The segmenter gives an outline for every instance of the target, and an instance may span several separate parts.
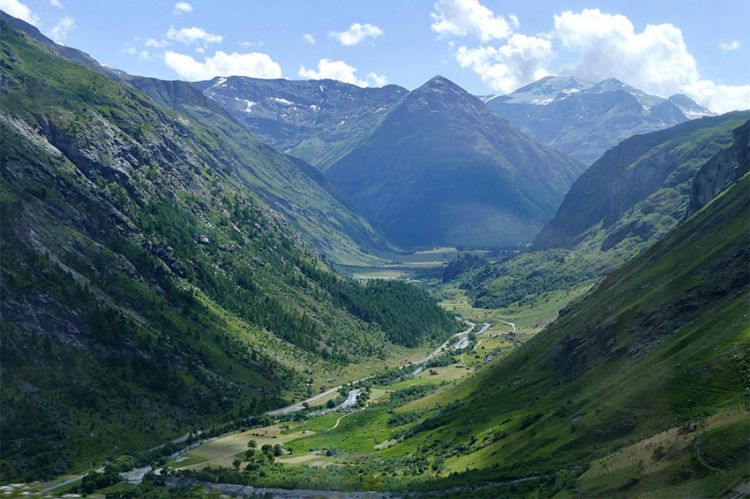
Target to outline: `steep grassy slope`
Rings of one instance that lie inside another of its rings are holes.
[[[701,206],[750,168],[748,160],[747,121],[750,116],[746,111],[699,119],[665,130],[631,138],[609,151],[575,182],[556,215],[536,238],[532,250],[510,260],[491,265],[478,265],[462,275],[457,282],[468,291],[478,306],[503,306],[521,300],[526,302],[544,300],[547,293],[587,281],[593,281],[634,256],[662,237],[697,207]]]
[[[554,324],[484,374],[454,389],[451,396],[462,403],[439,411],[410,444],[437,449],[441,446],[429,442],[470,441],[470,436],[490,435],[471,445],[471,451],[446,462],[452,469],[493,467],[493,472],[467,473],[465,479],[545,474],[565,468],[581,473],[588,462],[668,428],[699,421],[706,417],[747,403],[745,388],[750,371],[750,325],[747,314],[750,291],[750,234],[747,223],[750,212],[750,177],[746,177],[658,243],[604,279],[594,291],[567,309]],[[621,484],[614,480],[608,494],[624,484],[638,491],[639,480],[656,489],[677,486],[690,479],[695,481],[698,495],[714,496],[733,486],[748,464],[748,456],[728,461],[714,470],[682,456],[673,456],[676,465],[645,480],[645,472],[638,476],[637,466]],[[721,490],[701,490],[704,478],[725,472]],[[744,445],[737,432],[728,437],[728,449]],[[696,431],[686,424],[687,432]]]
[[[224,153],[223,162],[237,165],[238,177],[265,202],[285,215],[302,234],[333,261],[344,264],[360,264],[372,261],[374,257],[366,253],[386,250],[388,246],[360,216],[354,213],[328,192],[326,182],[321,174],[303,161],[282,154],[257,139],[237,122],[217,103],[206,97],[189,83],[178,81],[164,81],[151,78],[130,77],[126,80],[160,104],[172,108],[211,131],[221,143],[220,150]]]
[[[0,187],[2,282],[2,406],[0,468],[3,480],[37,478],[84,465],[106,454],[148,448],[195,425],[252,414],[307,392],[308,385],[342,363],[382,355],[386,342],[412,344],[453,332],[459,326],[420,290],[377,283],[365,288],[337,277],[324,266],[285,219],[251,194],[241,176],[242,161],[231,159],[218,132],[154,103],[131,87],[61,58],[29,37],[0,21],[0,128],[2,165]],[[364,293],[372,307],[381,307],[391,313],[374,314],[356,305]],[[395,298],[402,307],[388,308]]]
[[[528,242],[544,222],[550,218],[568,187],[580,171],[579,165],[538,144],[487,110],[481,101],[443,77],[435,77],[403,99],[364,143],[328,169],[326,175],[371,222],[397,244],[407,248],[436,246],[501,247]]]
[[[380,88],[364,88],[334,80],[313,80],[295,81],[282,79],[274,80],[234,76],[193,83],[206,95],[218,102],[236,119],[255,135],[280,150],[307,161],[323,171],[366,139],[370,132],[375,129],[396,103],[408,92],[402,87],[390,85]]]

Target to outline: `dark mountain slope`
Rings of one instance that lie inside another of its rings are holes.
[[[217,101],[236,119],[255,135],[280,150],[305,160],[323,171],[359,144],[376,128],[389,111],[408,91],[392,84],[381,88],[364,88],[333,80],[312,80],[296,81],[281,79],[273,80],[234,76],[226,78],[218,78],[193,84],[209,97]]]
[[[436,77],[412,92],[394,108],[378,128],[358,147],[327,170],[326,175],[360,212],[397,244],[407,248],[446,245],[477,247],[513,246],[528,241],[555,210],[564,193],[580,170],[579,165],[538,144],[487,110],[481,101],[442,77]]]
[[[676,95],[666,99],[644,93],[617,80],[611,79],[596,83],[581,81],[571,77],[549,76],[532,83],[508,95],[495,97],[487,100],[487,105],[492,111],[530,134],[538,140],[585,164],[590,164],[601,156],[604,152],[630,136],[654,131],[676,125],[689,120],[713,114],[684,95]]]
[[[565,495],[603,497],[652,493],[656,497],[722,497],[745,479],[748,466],[746,387],[750,369],[750,324],[747,313],[750,296],[750,176],[746,176],[659,242],[611,274],[583,299],[565,309],[553,324],[483,374],[457,385],[443,407],[412,430],[413,437],[398,445],[448,452],[445,465],[454,469],[475,468],[462,476],[461,483],[533,477],[530,487],[545,487],[538,495],[547,497],[567,488]],[[591,466],[591,462],[671,427],[675,430],[644,445],[632,445],[633,456],[624,464],[610,457]],[[457,455],[449,453],[463,444],[469,449]],[[447,479],[434,485],[442,489],[456,480]],[[501,496],[497,489],[486,496]]]
[[[382,354],[387,341],[412,344],[453,332],[459,325],[416,288],[377,283],[364,287],[338,277],[320,262],[286,220],[255,197],[238,174],[243,165],[226,152],[216,132],[154,103],[137,90],[77,64],[70,63],[0,20],[0,163],[0,227],[2,368],[0,462],[1,481],[28,480],[89,466],[91,461],[113,453],[143,450],[199,425],[251,415],[307,392],[310,379],[317,387],[346,362]],[[390,311],[376,313],[358,304],[365,294],[371,307]]]
[[[206,97],[189,83],[178,81],[165,81],[149,78],[129,77],[128,82],[148,95],[158,103],[172,108],[211,131],[218,141],[225,156],[224,161],[237,164],[237,177],[273,208],[283,213],[302,234],[333,261],[346,264],[368,263],[371,258],[366,252],[387,250],[388,246],[369,224],[336,199],[328,190],[327,182],[319,172],[301,160],[287,156],[261,142],[238,123],[216,102]]]

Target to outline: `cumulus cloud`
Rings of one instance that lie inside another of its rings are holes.
[[[475,35],[483,42],[488,42],[494,39],[505,39],[513,32],[511,26],[506,18],[500,15],[495,15],[492,10],[484,6],[477,0],[436,0],[431,16],[434,22],[431,27],[433,31],[443,36],[448,35],[462,36]],[[511,15],[511,23],[518,25],[518,19]]]
[[[350,26],[348,30],[341,32],[330,32],[329,35],[339,41],[342,45],[349,46],[357,45],[368,38],[376,38],[382,35],[383,31],[377,26],[370,24],[365,24],[355,23]]]
[[[223,36],[210,33],[204,29],[199,27],[193,27],[178,29],[170,27],[166,34],[166,38],[170,40],[188,45],[195,44],[219,43],[223,40]]]
[[[171,51],[167,51],[164,55],[164,62],[182,78],[192,81],[210,79],[217,76],[245,76],[261,78],[279,78],[282,74],[281,67],[267,54],[255,52],[243,53],[235,53],[228,54],[222,51],[216,51],[213,56],[207,57],[201,62],[191,56]]]
[[[304,41],[305,41],[310,44],[314,44],[316,43],[316,39],[315,38],[312,34],[306,33],[303,36]]]
[[[487,46],[481,46],[477,48],[459,47],[455,54],[460,67],[468,67],[478,74],[486,85],[493,90],[503,93],[508,93],[519,87],[550,74],[547,66],[553,57],[552,44],[548,39],[516,33],[511,36],[504,45],[499,47]]]
[[[684,86],[699,80],[698,64],[688,50],[680,29],[671,24],[647,25],[643,31],[636,32],[631,21],[623,15],[603,13],[597,9],[585,9],[579,13],[567,11],[554,17],[554,36],[559,39],[563,47],[579,54],[579,61],[563,69],[584,79],[597,80],[616,77],[638,88],[663,95],[669,95],[679,92]]]
[[[70,31],[72,31],[75,27],[75,21],[72,17],[68,16],[63,16],[55,25],[49,32],[50,37],[57,43],[62,44]]]
[[[677,93],[685,93],[702,105],[716,112],[750,108],[750,85],[727,85],[704,79],[696,60],[689,50],[680,29],[669,23],[647,25],[639,32],[625,15],[602,12],[598,9],[584,9],[579,12],[565,11],[553,17],[553,28],[543,34],[531,36],[519,33],[520,21],[514,16],[502,17],[474,0],[435,0],[432,29],[440,34],[475,38],[476,45],[465,43],[457,48],[455,43],[448,42],[459,65],[477,73],[488,87],[497,92],[507,93],[549,74],[570,74],[583,79],[596,81],[609,78],[616,78],[644,91],[665,97]],[[559,51],[566,54],[565,59],[574,61],[553,69],[551,65]],[[737,50],[740,46],[738,41],[720,43],[721,50]]]
[[[726,42],[720,42],[719,44],[719,48],[724,51],[730,51],[737,50],[741,47],[741,43],[737,40],[732,40],[734,41]]]
[[[363,87],[367,87],[371,84],[375,86],[382,86],[388,83],[385,75],[379,74],[372,72],[367,75],[365,80],[359,79],[356,74],[358,69],[340,60],[331,60],[323,58],[318,62],[317,69],[307,69],[301,65],[297,75],[310,79],[331,79]]]
[[[192,12],[193,8],[191,4],[183,1],[179,1],[174,4],[173,8],[172,13],[178,15]]]
[[[2,10],[11,16],[22,20],[37,27],[40,25],[40,19],[30,8],[18,0],[0,0],[0,10]]]

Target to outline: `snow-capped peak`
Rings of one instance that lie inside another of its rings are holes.
[[[571,76],[550,76],[541,79],[517,90],[506,96],[505,102],[513,104],[524,104],[547,105],[557,100],[566,98],[572,95],[588,89],[593,86],[593,83],[585,81],[579,80]],[[492,100],[487,98],[486,102]]]

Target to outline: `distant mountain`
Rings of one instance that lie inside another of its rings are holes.
[[[590,164],[606,151],[628,137],[673,126],[688,120],[714,114],[682,94],[665,99],[645,93],[614,79],[605,80],[597,83],[579,80],[573,77],[552,76],[543,78],[508,95],[485,99],[488,107],[503,118],[527,131],[538,140],[586,164]]]
[[[377,127],[390,110],[408,91],[394,84],[379,88],[364,88],[333,80],[310,80],[296,81],[280,79],[275,80],[233,76],[227,78],[221,77],[193,84],[205,94],[220,103],[229,113],[255,135],[282,151],[305,160],[322,171],[363,141],[373,129]]]
[[[363,143],[329,168],[325,174],[348,200],[393,242],[405,248],[450,245],[477,247],[513,246],[530,241],[544,222],[550,218],[570,185],[582,169],[580,165],[538,143],[489,111],[481,101],[445,78],[436,77],[403,98]]]

